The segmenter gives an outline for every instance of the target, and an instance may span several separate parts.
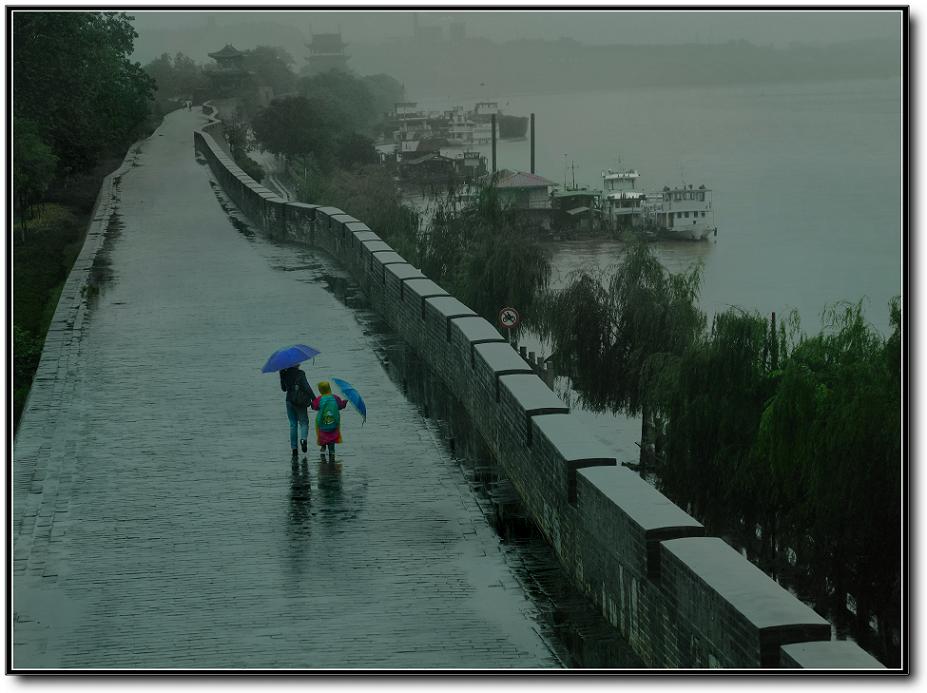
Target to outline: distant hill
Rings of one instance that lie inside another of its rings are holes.
[[[193,28],[176,30],[150,30],[142,32],[135,41],[134,59],[144,65],[166,52],[174,56],[179,50],[200,64],[212,62],[207,53],[218,51],[228,43],[240,50],[252,49],[259,45],[279,46],[285,49],[294,59],[293,69],[297,72],[305,65],[305,58],[308,53],[306,46],[308,40],[300,30],[294,27],[269,21],[265,22],[252,21],[247,23],[212,26],[201,25]]]
[[[361,73],[375,70],[394,75],[406,85],[407,93],[421,96],[434,95],[476,96],[482,94],[557,92],[636,86],[719,85],[900,76],[901,54],[898,42],[883,40],[859,41],[817,46],[795,45],[785,48],[759,46],[743,41],[715,44],[635,45],[586,45],[570,39],[509,41],[501,44],[482,39],[466,39],[455,42],[427,45],[398,40],[378,45],[354,45],[351,65]]]
[[[378,43],[355,43],[345,34],[350,68],[361,75],[387,73],[404,84],[408,95],[474,97],[490,94],[556,92],[643,86],[752,84],[788,81],[897,77],[902,73],[900,42],[888,40],[851,41],[826,45],[792,45],[787,48],[760,46],[742,40],[716,44],[618,45],[588,45],[569,38],[517,40],[498,43],[480,37],[416,42],[409,38],[388,39]],[[244,24],[202,25],[190,29],[145,31],[136,39],[134,58],[144,64],[164,53],[183,52],[199,63],[211,62],[207,55],[229,43],[242,50],[264,45],[283,47],[294,59],[293,69],[298,73],[306,64],[308,38],[297,25],[268,21],[252,21]]]

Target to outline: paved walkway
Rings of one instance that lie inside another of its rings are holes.
[[[194,159],[192,129],[205,120],[196,112],[178,111],[144,144],[134,166],[121,180],[118,212],[123,225],[108,249],[112,272],[77,343],[68,394],[43,423],[42,460],[34,473],[14,464],[15,546],[13,664],[16,668],[318,668],[559,667],[538,631],[536,609],[516,580],[460,472],[382,368],[375,354],[376,338],[325,289],[326,258],[309,250],[274,245],[230,220],[216,199],[207,169]],[[273,348],[295,342],[309,343],[323,352],[307,370],[311,382],[337,375],[354,383],[366,398],[371,416],[363,428],[356,413],[346,409],[341,464],[329,472],[312,453],[291,466],[287,421],[277,377],[258,370]]]

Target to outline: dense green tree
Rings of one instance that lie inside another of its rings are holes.
[[[783,367],[781,382],[763,414],[757,442],[757,454],[765,460],[783,502],[778,509],[797,543],[810,546],[812,571],[818,576],[819,591],[832,599],[835,608],[843,610],[848,592],[855,598],[857,626],[866,630],[870,617],[876,616],[884,642],[888,640],[888,625],[899,625],[897,592],[900,573],[901,479],[900,312],[897,301],[891,305],[892,336],[885,341],[864,321],[860,303],[830,310],[828,330],[798,344]]]
[[[340,165],[347,168],[379,163],[379,158],[373,140],[367,136],[354,132],[350,132],[339,135],[335,155]]]
[[[321,95],[311,97],[293,96],[273,100],[269,106],[258,113],[252,124],[253,132],[259,147],[272,153],[289,157],[311,155],[326,168],[330,166],[338,133],[344,131],[344,124],[336,105],[330,100]]]
[[[13,178],[14,202],[18,213],[23,234],[25,233],[25,223],[34,205],[41,201],[54,176],[57,164],[57,158],[50,147],[44,142],[39,134],[39,128],[35,123],[27,119],[14,117],[13,132]]]
[[[323,94],[330,102],[331,107],[336,110],[345,130],[356,131],[365,131],[378,115],[372,94],[364,80],[352,74],[336,70],[331,70],[313,76],[300,78],[299,91],[309,99]]]
[[[53,148],[61,172],[87,170],[108,147],[121,147],[131,139],[148,114],[148,104],[155,84],[138,64],[129,60],[136,34],[126,13],[109,12],[36,12],[14,12],[12,16],[13,51],[13,103],[15,116],[31,120],[39,126],[41,138]]]
[[[296,82],[296,76],[291,68],[295,61],[284,48],[262,45],[246,51],[244,61],[245,68],[253,73],[255,82],[259,85],[266,85],[272,88],[275,95],[285,94],[293,90]]]
[[[687,506],[699,517],[713,525],[730,516],[732,510],[751,527],[761,520],[768,531],[764,535],[771,550],[775,548],[775,513],[762,514],[761,510],[778,508],[782,500],[774,496],[762,460],[757,459],[753,450],[763,408],[774,387],[775,372],[771,366],[769,341],[771,337],[769,322],[757,314],[731,308],[715,316],[710,336],[696,338],[669,369],[656,361],[655,395],[665,418],[665,451],[659,469],[660,486],[670,497]]]
[[[144,66],[145,72],[154,80],[156,87],[156,92],[162,96],[173,96],[179,93],[176,88],[176,81],[174,70],[173,59],[169,53],[165,52]]]
[[[194,92],[206,86],[206,79],[201,67],[182,52],[178,52],[175,56],[165,53],[144,66],[144,70],[155,82],[158,96],[162,98],[190,98]]]

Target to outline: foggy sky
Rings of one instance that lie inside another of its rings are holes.
[[[741,39],[760,45],[786,46],[790,43],[826,43],[862,39],[900,39],[901,17],[899,12],[782,10],[776,11],[607,11],[547,10],[538,8],[522,11],[418,11],[420,26],[443,26],[446,32],[450,22],[463,20],[467,36],[480,36],[496,41],[516,39],[554,39],[566,37],[585,43],[637,43],[656,44],[679,43],[720,43]],[[387,39],[411,36],[414,12],[392,9],[377,11],[301,11],[281,10],[237,11],[232,9],[216,12],[182,11],[148,11],[129,9],[139,34],[152,31],[205,27],[210,20],[221,26],[251,22],[270,22],[282,24],[305,34],[341,31],[349,43],[378,43]],[[155,58],[156,54],[136,54],[136,59],[144,61]],[[143,45],[138,50],[152,51]]]

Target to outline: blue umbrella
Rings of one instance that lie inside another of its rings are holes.
[[[336,378],[331,379],[338,387],[346,398],[350,401],[363,417],[363,423],[366,423],[366,406],[363,399],[354,387],[349,383],[343,380]]]
[[[312,358],[321,352],[311,347],[304,345],[298,344],[289,347],[283,348],[273,353],[269,358],[261,370],[265,373],[278,371],[288,368],[308,359]]]

